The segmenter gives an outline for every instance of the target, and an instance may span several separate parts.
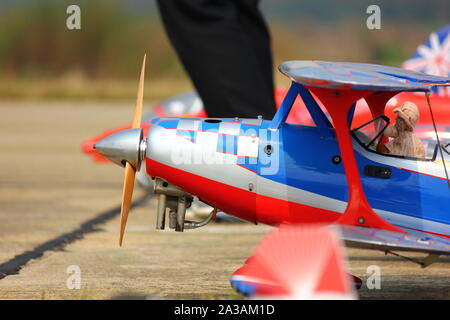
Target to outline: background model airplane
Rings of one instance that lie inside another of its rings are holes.
[[[231,278],[232,284],[240,291],[248,294],[305,297],[324,285],[332,292],[349,293],[344,284],[332,289],[327,277],[311,276],[318,269],[317,261],[334,261],[336,273],[330,274],[330,278],[342,276],[337,249],[330,250],[323,256],[310,256],[311,263],[300,265],[302,254],[314,250],[308,241],[296,241],[296,249],[289,252],[291,259],[286,259],[286,239],[299,239],[306,232],[295,228],[313,223],[314,232],[307,239],[329,239],[323,243],[336,243],[327,232],[321,233],[325,225],[333,225],[346,244],[351,246],[386,251],[413,251],[429,254],[426,258],[418,262],[425,266],[435,261],[441,255],[450,255],[450,217],[447,205],[450,193],[445,150],[438,131],[434,130],[436,141],[433,154],[422,158],[415,158],[379,153],[375,147],[389,124],[389,118],[385,117],[385,107],[390,99],[401,92],[415,92],[422,95],[431,111],[430,100],[425,96],[432,88],[450,85],[450,79],[391,67],[367,64],[314,61],[289,61],[280,65],[279,70],[293,81],[291,86],[273,119],[155,118],[149,123],[141,123],[143,98],[144,60],[134,118],[131,128],[118,131],[95,144],[95,149],[106,158],[125,168],[120,230],[120,245],[122,242],[131,201],[135,175],[142,166],[148,176],[155,180],[154,189],[158,196],[157,229],[165,229],[166,209],[170,208],[169,227],[178,231],[203,226],[213,219],[218,209],[250,222],[280,227],[277,235],[268,238],[264,245]],[[215,208],[203,222],[185,221],[186,210],[194,195]],[[287,120],[295,101],[301,98],[314,125],[288,124]],[[354,105],[363,98],[371,111],[371,119],[365,124],[354,129]],[[314,285],[305,280],[296,282],[296,288],[290,290],[286,277],[294,267],[298,265],[297,273],[305,273],[315,279]],[[283,263],[285,270],[281,271],[267,261],[275,260]],[[440,122],[431,116],[433,127],[439,126]],[[273,259],[262,259],[266,252]],[[376,121],[373,131],[366,129]],[[144,134],[143,126],[148,126],[148,133]],[[284,252],[282,260],[280,250]]]

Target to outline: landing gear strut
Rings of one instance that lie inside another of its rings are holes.
[[[214,219],[217,211],[216,208],[209,214],[207,218],[199,222],[185,220],[186,209],[190,207],[193,200],[193,196],[182,189],[167,182],[157,177],[154,182],[154,190],[158,197],[157,217],[156,228],[158,230],[164,230],[165,228],[166,209],[169,208],[169,228],[181,233],[186,229],[192,229],[204,226]]]

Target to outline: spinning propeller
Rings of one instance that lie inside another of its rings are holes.
[[[130,210],[136,172],[140,167],[141,161],[145,158],[146,142],[143,138],[143,133],[141,127],[141,123],[143,103],[144,82],[146,59],[146,55],[144,55],[138,88],[135,112],[131,129],[123,130],[113,134],[98,142],[94,147],[102,155],[115,163],[125,167],[120,220],[120,231],[119,244],[122,245],[123,238],[128,216]]]

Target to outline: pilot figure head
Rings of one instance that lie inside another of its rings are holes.
[[[406,101],[402,106],[393,110],[394,113],[397,113],[396,124],[395,124],[400,131],[413,131],[415,126],[419,119],[419,111],[416,105],[410,101]]]

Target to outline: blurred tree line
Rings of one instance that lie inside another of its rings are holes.
[[[38,76],[59,76],[69,72],[80,71],[90,77],[135,77],[139,69],[139,62],[144,52],[149,52],[152,60],[152,70],[157,73],[161,70],[171,73],[177,68],[174,62],[175,58],[166,39],[160,24],[155,15],[149,17],[126,9],[120,2],[115,0],[77,1],[81,9],[81,30],[69,30],[65,27],[68,16],[65,9],[74,1],[64,1],[44,0],[21,6],[13,6],[8,10],[0,12],[0,69],[3,75]]]
[[[78,83],[80,97],[89,90],[83,86],[96,82],[108,83],[121,93],[110,94],[108,88],[91,88],[91,94],[100,91],[107,97],[133,97],[135,88],[130,84],[130,90],[116,83],[136,80],[142,56],[146,51],[149,56],[148,76],[154,82],[162,82],[158,88],[177,89],[189,88],[189,81],[164,33],[153,1],[135,0],[127,2],[115,0],[33,0],[13,2],[6,0],[0,7],[0,96],[21,96],[22,88],[14,89],[14,83],[39,81],[43,87],[46,80],[54,87]],[[424,41],[432,30],[442,26],[448,14],[432,0],[426,2],[414,0],[404,1],[369,1],[382,5],[382,29],[377,31],[367,30],[365,23],[367,16],[365,9],[370,2],[363,0],[350,0],[343,5],[343,1],[321,0],[284,1],[264,0],[261,7],[268,18],[272,35],[275,66],[282,61],[292,59],[315,59],[368,62],[397,65],[410,56],[420,42]],[[81,30],[67,30],[66,25],[66,7],[75,3],[81,7]],[[48,95],[64,96],[64,88],[57,94],[50,89]],[[46,92],[38,86],[35,92]],[[385,5],[392,9],[383,9]]]

